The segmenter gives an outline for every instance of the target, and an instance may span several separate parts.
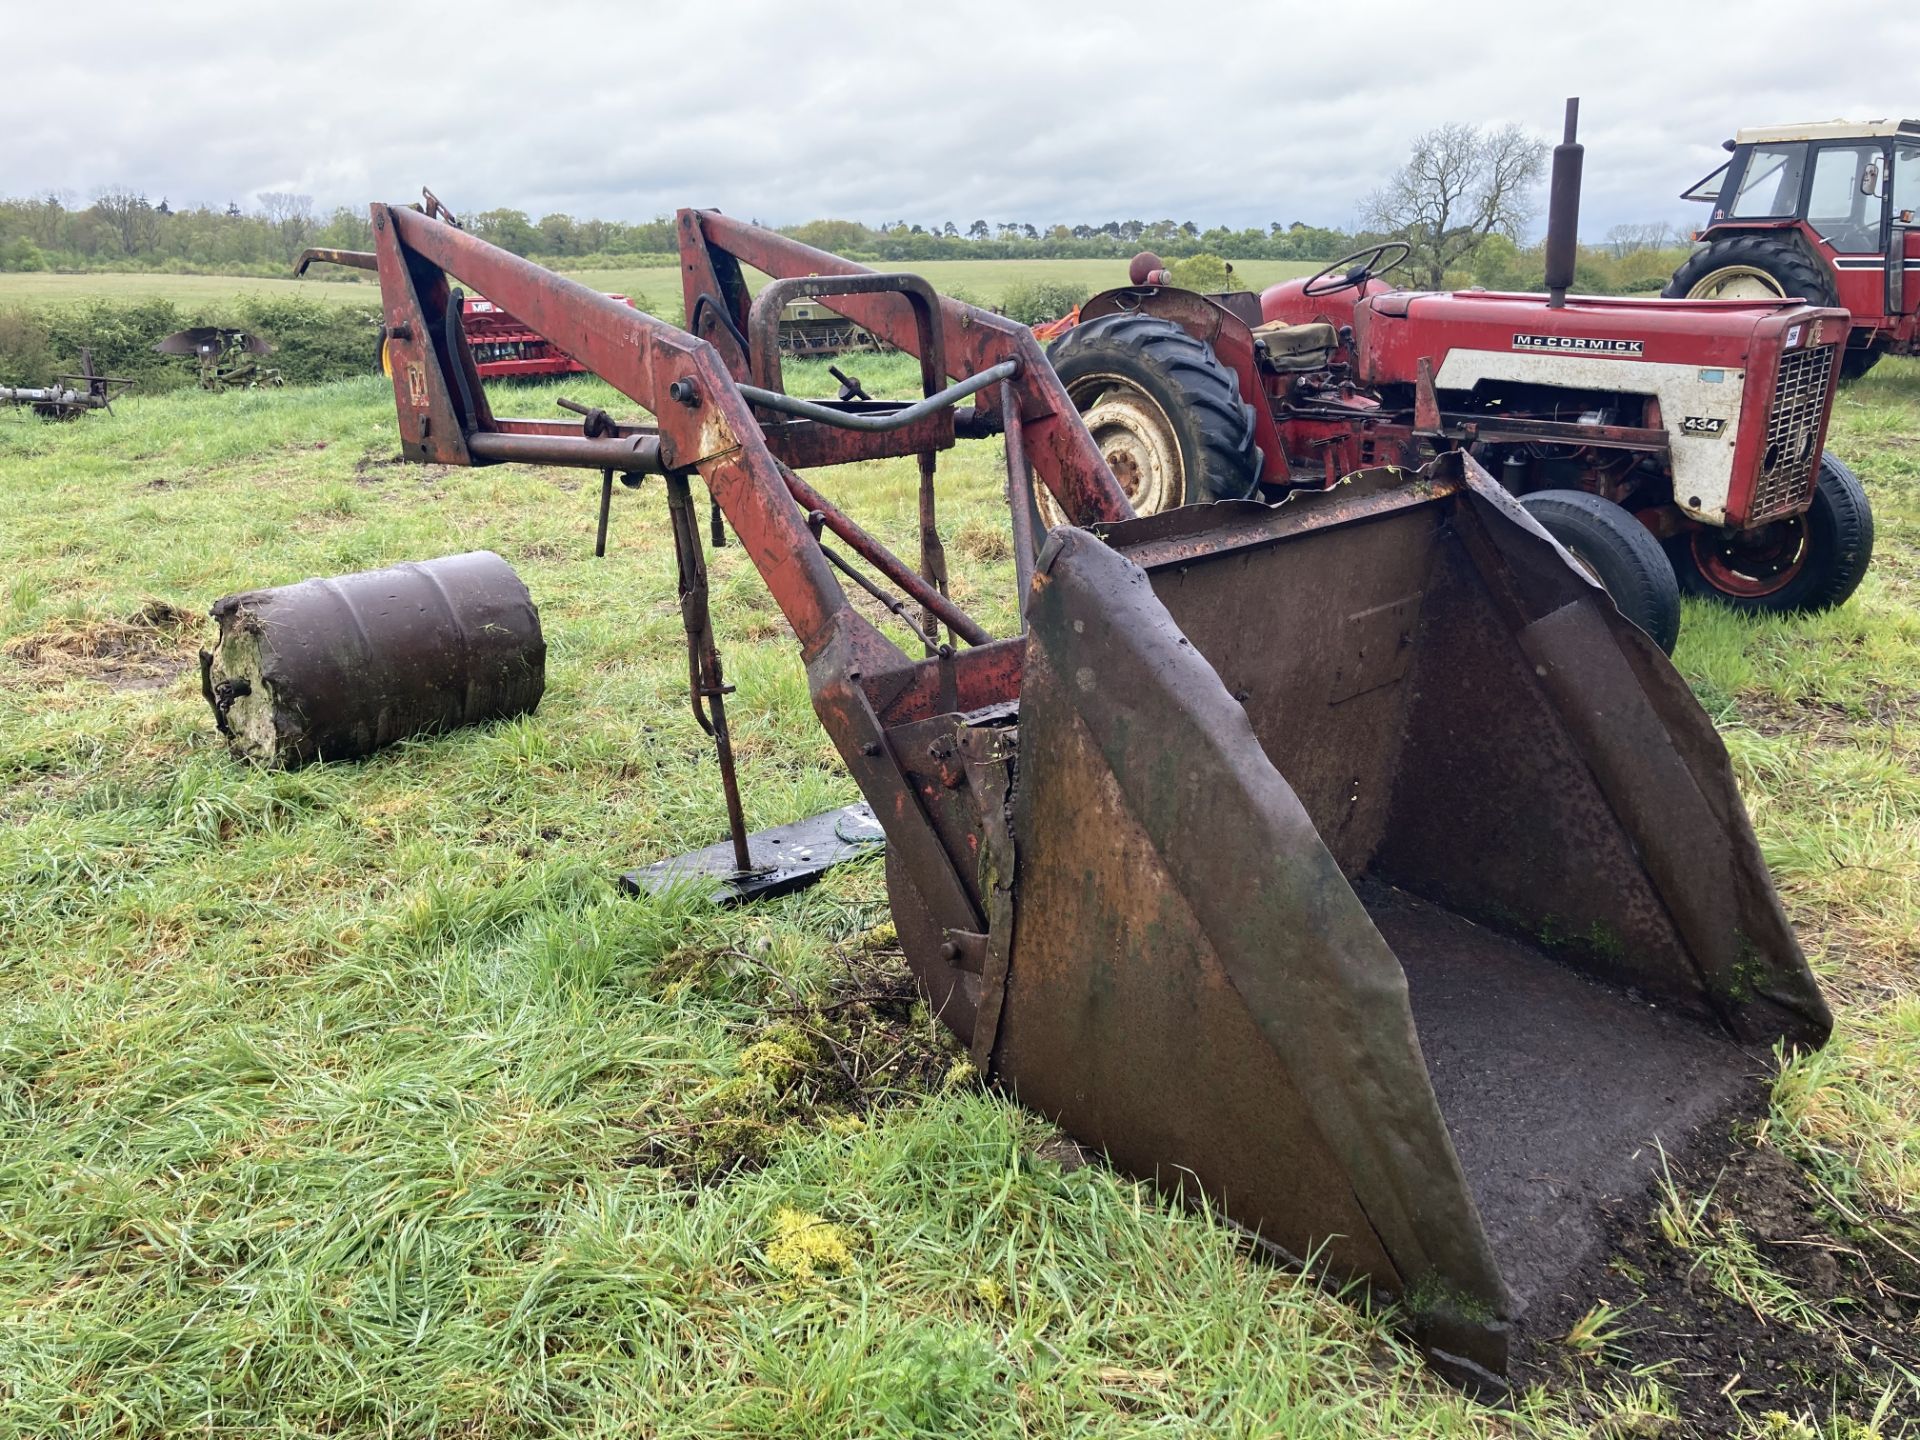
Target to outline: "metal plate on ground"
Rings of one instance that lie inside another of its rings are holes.
[[[725,840],[701,850],[665,859],[624,874],[618,883],[628,894],[655,894],[706,879],[713,881],[712,898],[725,906],[774,897],[807,888],[838,863],[883,851],[885,835],[870,806],[857,803],[749,835],[749,853],[757,869],[742,875],[735,871],[732,844]]]

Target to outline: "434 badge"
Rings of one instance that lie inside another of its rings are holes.
[[[1683,420],[1681,429],[1683,434],[1718,436],[1724,431],[1727,422],[1723,417],[1705,416],[1687,416]]]

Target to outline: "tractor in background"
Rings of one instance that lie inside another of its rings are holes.
[[[1835,122],[1744,129],[1724,144],[1731,158],[1683,193],[1681,198],[1713,205],[1710,222],[1696,234],[1696,246],[1662,293],[1669,298],[1763,300],[1789,296],[1850,311],[1853,326],[1843,364],[1842,379],[1860,377],[1885,354],[1920,354],[1920,120]]]
[[[1203,295],[1173,287],[1155,255],[1135,257],[1128,286],[1094,296],[1049,350],[1051,362],[1139,514],[1190,503],[1328,489],[1370,465],[1417,466],[1443,450],[1465,449],[1486,466],[1634,622],[1669,651],[1677,638],[1681,589],[1751,611],[1823,610],[1846,601],[1864,577],[1872,547],[1871,507],[1856,476],[1823,446],[1851,321],[1845,310],[1776,296],[1673,301],[1567,296],[1573,273],[1581,155],[1571,101],[1565,141],[1555,149],[1545,294],[1399,291],[1383,279],[1410,253],[1403,241],[1387,241],[1264,291]]]

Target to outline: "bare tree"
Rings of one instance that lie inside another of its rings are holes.
[[[157,240],[158,222],[152,206],[145,196],[125,187],[112,187],[98,192],[92,209],[109,227],[119,240],[122,253],[128,257],[138,256],[151,249]]]
[[[258,197],[262,216],[277,233],[286,258],[290,259],[309,243],[314,226],[311,196],[281,192],[263,192]]]
[[[1614,225],[1607,231],[1606,243],[1614,258],[1620,258],[1642,251],[1672,248],[1687,243],[1685,234],[1672,224],[1665,222]]]
[[[1515,238],[1534,212],[1533,190],[1544,170],[1546,146],[1516,125],[1484,130],[1458,123],[1443,125],[1418,137],[1407,164],[1362,204],[1363,227],[1402,238],[1412,246],[1414,270],[1434,289],[1443,286],[1446,272],[1463,264],[1490,234],[1498,232]]]

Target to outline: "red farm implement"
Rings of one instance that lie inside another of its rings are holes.
[[[1771,1046],[1821,1043],[1830,1019],[1773,891],[1714,728],[1662,654],[1464,452],[1448,452],[1416,476],[1385,468],[1277,507],[1233,502],[1136,518],[1063,385],[1023,326],[937,295],[917,276],[878,274],[711,211],[678,214],[688,330],[625,307],[409,208],[381,205],[372,219],[401,444],[409,460],[457,465],[521,462],[661,477],[679,568],[694,707],[716,739],[741,872],[767,863],[741,824],[718,644],[708,607],[697,481],[753,562],[796,639],[815,713],[886,834],[886,882],[902,949],[928,1000],[989,1079],[1133,1173],[1211,1201],[1262,1246],[1397,1295],[1435,1364],[1468,1384],[1500,1385],[1511,1324],[1598,1244],[1603,1203],[1647,1184],[1658,1153],[1716,1143],[1729,1112],[1755,1102]],[[467,345],[455,281],[487,295],[654,418],[651,423],[503,418],[492,412]],[[1003,444],[1021,624],[991,635],[947,594],[937,507],[942,453],[994,436]],[[921,361],[922,399],[799,399],[783,387],[778,317],[799,297],[816,299]],[[895,556],[804,471],[908,455],[918,463],[920,557]],[[905,648],[852,604],[849,585],[882,599]],[[1034,524],[1036,488],[1073,523],[1043,534]],[[743,264],[776,278],[750,297]]]
[[[585,373],[585,368],[547,341],[544,337],[498,305],[484,298],[468,297],[463,300],[463,326],[477,374],[484,379],[553,377]],[[621,304],[632,304],[625,295],[609,294],[605,298]]]

